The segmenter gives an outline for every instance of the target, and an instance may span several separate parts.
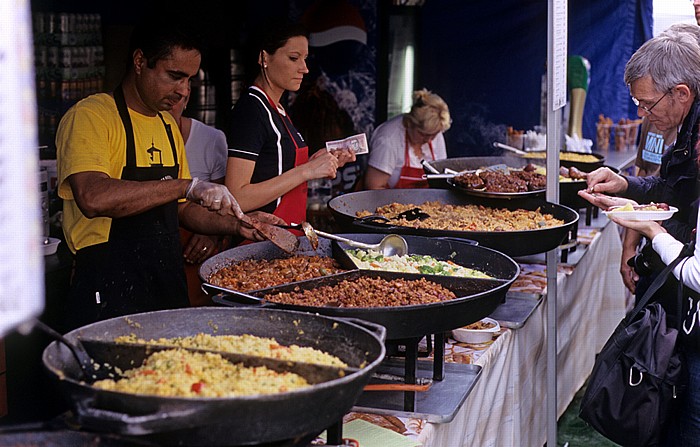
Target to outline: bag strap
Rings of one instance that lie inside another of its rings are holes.
[[[685,244],[678,256],[661,271],[651,284],[641,299],[637,303],[633,309],[624,319],[625,325],[629,324],[634,317],[646,306],[653,296],[663,285],[671,274],[674,268],[684,259],[693,254],[694,250],[694,242],[690,242]],[[681,285],[681,288],[678,295],[678,300],[681,301],[682,281],[679,281]]]

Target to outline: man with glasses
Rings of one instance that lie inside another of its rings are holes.
[[[660,176],[632,177],[617,175],[605,167],[588,174],[588,191],[584,191],[579,194],[595,205],[605,209],[616,204],[616,199],[605,194],[617,194],[634,200],[639,203],[664,202],[680,209],[672,218],[663,223],[664,228],[679,241],[691,241],[696,219],[697,207],[692,205],[698,196],[696,185],[697,168],[695,148],[698,138],[700,83],[700,47],[698,43],[698,26],[690,25],[696,33],[686,32],[673,27],[642,45],[629,60],[625,69],[624,78],[637,109],[638,115],[662,132],[679,129],[676,141],[662,157]],[[641,296],[655,276],[652,272],[664,267],[649,244],[642,251],[642,255],[634,257],[637,262],[635,268],[640,277],[636,285],[636,295]]]
[[[660,176],[628,177],[617,175],[605,167],[588,174],[588,191],[579,192],[580,195],[601,208],[617,205],[624,199],[616,199],[605,194],[614,193],[634,200],[639,203],[664,202],[680,209],[672,218],[662,222],[663,230],[680,242],[688,242],[694,239],[693,231],[697,222],[697,159],[698,127],[700,121],[700,51],[697,34],[668,30],[642,45],[627,63],[624,75],[640,117],[644,117],[661,131],[679,128],[676,143],[662,156]],[[697,336],[692,333],[679,339],[685,357],[684,362],[689,372],[688,386],[679,401],[679,407],[660,445],[677,446],[696,446],[700,437],[700,353]],[[649,240],[645,238],[646,243],[641,254],[632,258],[632,263],[639,276],[635,296],[642,296],[664,265]],[[669,326],[676,326],[677,315],[685,315],[690,309],[677,309],[677,282],[668,281],[654,297],[665,309]]]
[[[658,176],[660,171],[662,157],[675,142],[678,131],[678,127],[671,127],[663,131],[659,130],[649,121],[649,116],[653,115],[653,110],[671,91],[667,91],[659,100],[650,105],[644,104],[633,98],[633,102],[644,112],[642,121],[636,161],[637,171],[635,175],[639,177]],[[631,259],[636,256],[642,237],[640,233],[627,227],[624,231],[620,271],[625,285],[632,293],[636,293],[636,284],[640,276],[634,270]],[[700,38],[700,28],[696,24],[686,23],[679,23],[671,26],[664,32],[686,32],[692,34],[695,38]]]

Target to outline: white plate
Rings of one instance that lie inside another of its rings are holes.
[[[669,207],[669,211],[604,211],[603,214],[608,215],[612,214],[626,220],[643,221],[661,221],[669,219],[674,213],[679,210],[675,207]]]

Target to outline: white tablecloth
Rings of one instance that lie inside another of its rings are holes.
[[[452,422],[445,424],[426,423],[416,438],[426,447],[465,447],[542,446],[546,441],[547,424],[546,321],[546,303],[542,303],[533,313],[522,328],[504,332],[476,362],[484,368],[481,377]],[[595,238],[571,274],[559,274],[557,292],[558,384],[557,388],[558,416],[564,412],[591,372],[595,356],[624,315],[626,292],[619,273],[619,261],[621,254],[621,244],[616,225],[609,224]]]

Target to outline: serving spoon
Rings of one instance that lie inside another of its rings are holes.
[[[91,382],[104,379],[113,379],[122,376],[111,365],[94,360],[86,350],[80,340],[71,341],[58,332],[38,319],[34,319],[33,323],[33,327],[40,330],[53,339],[67,346],[77,361],[80,368],[86,381]]]
[[[406,241],[403,237],[396,234],[390,234],[386,236],[377,244],[368,244],[314,229],[310,224],[304,222],[301,224],[294,224],[283,226],[283,228],[302,229],[311,243],[312,247],[317,246],[318,236],[344,243],[353,247],[369,250],[373,250],[381,252],[385,256],[402,256],[408,254],[408,246]],[[314,239],[316,242],[314,245]]]

